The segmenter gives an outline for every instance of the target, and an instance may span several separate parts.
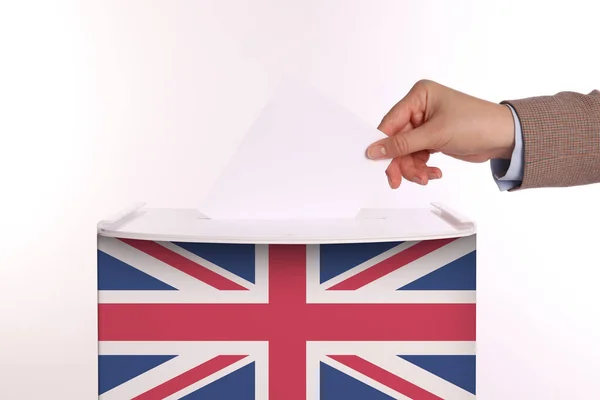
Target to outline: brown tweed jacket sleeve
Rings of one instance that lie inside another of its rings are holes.
[[[520,120],[523,138],[524,165],[522,185],[511,190],[546,187],[563,187],[590,184],[600,182],[600,91],[595,90],[588,94],[569,92],[561,92],[554,95],[502,101],[502,104],[510,104],[515,110]]]

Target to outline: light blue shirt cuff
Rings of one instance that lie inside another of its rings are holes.
[[[510,160],[498,159],[493,159],[490,161],[493,177],[498,187],[501,191],[505,191],[520,185],[522,183],[523,175],[523,141],[520,121],[515,111],[512,106],[508,105],[512,113],[514,121],[515,139],[515,146]]]

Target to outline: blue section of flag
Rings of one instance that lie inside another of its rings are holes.
[[[348,400],[392,400],[393,398],[382,392],[332,367],[324,363],[320,363],[320,396],[321,400],[337,400],[341,399]]]
[[[98,250],[98,290],[176,290],[176,289],[157,279],[139,270],[120,260],[115,258],[110,255]]]
[[[476,290],[476,250],[416,280],[396,290]]]
[[[250,282],[255,283],[255,245],[247,244],[224,244],[202,243],[176,242],[173,243],[196,255],[203,258],[220,267]]]
[[[184,400],[255,400],[255,363],[253,362],[185,396],[180,399]]]
[[[393,242],[389,243],[371,243],[349,244],[329,244],[320,246],[320,282],[323,283],[336,276],[359,265],[364,262],[400,244],[402,242]]]
[[[472,355],[398,355],[403,359],[440,377],[464,389],[474,395],[476,391],[476,356]]]
[[[175,357],[174,355],[100,355],[98,359],[99,364],[98,368],[99,380],[99,393],[102,394],[141,374],[154,368]]]

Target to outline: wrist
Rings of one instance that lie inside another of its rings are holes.
[[[497,111],[494,123],[495,128],[493,134],[497,142],[497,158],[502,159],[511,159],[515,146],[515,122],[511,111],[508,106],[501,104],[496,105]]]

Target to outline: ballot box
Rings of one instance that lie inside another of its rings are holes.
[[[255,399],[260,400],[347,399],[474,399],[476,394],[476,231],[474,222],[441,204],[412,209],[364,209],[354,219],[272,220],[214,220],[193,209],[153,209],[140,204],[98,224],[98,378],[100,399]]]

